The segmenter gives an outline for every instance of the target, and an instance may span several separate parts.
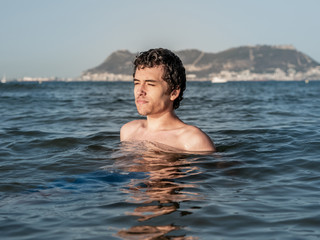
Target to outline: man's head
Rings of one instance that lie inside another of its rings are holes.
[[[179,96],[174,100],[173,107],[175,109],[179,108],[180,102],[183,98],[183,92],[186,87],[186,78],[185,69],[179,57],[169,50],[161,48],[157,49],[151,49],[147,51],[140,53],[136,58],[134,62],[134,70],[133,77],[135,77],[136,70],[138,69],[151,68],[155,67],[162,66],[164,70],[164,73],[162,77],[164,81],[168,83],[168,94],[175,90],[180,90]]]

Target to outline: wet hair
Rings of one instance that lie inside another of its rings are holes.
[[[147,51],[139,53],[134,61],[134,70],[133,77],[135,77],[136,69],[150,68],[160,66],[164,68],[163,80],[167,82],[169,86],[168,92],[170,93],[174,90],[180,89],[180,93],[178,97],[174,100],[173,105],[173,109],[177,109],[180,105],[180,102],[183,98],[183,93],[186,87],[186,78],[185,69],[179,57],[170,50],[161,48],[151,49]]]

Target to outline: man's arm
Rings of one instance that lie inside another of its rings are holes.
[[[129,122],[123,125],[120,130],[120,141],[126,141],[132,138],[133,137],[136,130],[139,124],[139,120],[135,120],[130,122]]]
[[[121,127],[120,132],[120,141],[124,141],[128,139],[128,131],[129,129],[128,124],[130,123],[127,123]]]
[[[194,152],[212,152],[216,151],[215,145],[208,135],[198,128],[193,126],[190,126],[190,128],[188,132],[184,137],[186,142],[185,147],[187,151]]]

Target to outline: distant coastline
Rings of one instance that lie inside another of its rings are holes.
[[[244,46],[228,49],[224,51],[216,53],[208,53],[194,49],[177,51],[175,52],[181,59],[184,64],[188,81],[213,81],[218,78],[222,81],[283,81],[320,80],[320,64],[305,54],[297,50],[292,45],[278,45],[274,46],[264,45],[258,45],[256,46]],[[136,55],[126,50],[120,50],[111,54],[103,63],[96,67],[85,71],[81,74],[80,79],[87,81],[132,81],[132,62]]]
[[[40,84],[46,82],[115,82],[113,83],[120,82],[132,82],[132,77],[128,75],[128,78],[131,77],[129,81],[126,77],[126,79],[104,80],[100,80],[77,78],[39,78],[36,77],[32,78],[28,77],[28,80],[23,80],[26,78],[12,79],[8,80],[5,82],[1,82],[0,84],[11,83],[38,83]],[[216,83],[237,82],[261,82],[266,81],[264,82],[271,81],[286,82],[303,81],[307,83],[311,81],[320,81],[320,77],[311,79],[309,78],[296,79],[292,79],[286,78],[282,79],[264,78],[262,75],[259,79],[259,77],[253,77],[254,75],[248,79],[223,79],[219,81],[215,81],[214,79],[199,79],[187,78],[188,83],[189,82],[209,82]]]
[[[305,54],[297,50],[292,45],[278,45],[274,46],[264,45],[257,45],[255,46],[243,46],[229,49],[216,53],[208,53],[194,49],[177,51],[175,52],[181,59],[185,67],[188,81],[210,81],[214,82],[243,81],[303,81],[320,80],[320,64]],[[63,81],[106,81],[110,82],[123,81],[132,81],[133,61],[136,55],[126,50],[119,50],[114,52],[102,63],[98,66],[84,71],[76,78],[40,77],[25,77],[14,79],[3,79],[2,83],[13,81],[24,82],[38,82]]]

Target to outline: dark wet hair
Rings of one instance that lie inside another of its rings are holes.
[[[180,93],[178,97],[174,100],[173,107],[175,110],[180,106],[180,102],[183,98],[183,93],[186,87],[186,78],[185,69],[179,57],[170,50],[161,48],[151,49],[147,51],[139,53],[134,61],[134,70],[133,77],[134,77],[137,69],[150,68],[158,66],[163,66],[164,69],[163,80],[167,82],[169,86],[168,90],[170,93],[174,90],[180,89]]]

